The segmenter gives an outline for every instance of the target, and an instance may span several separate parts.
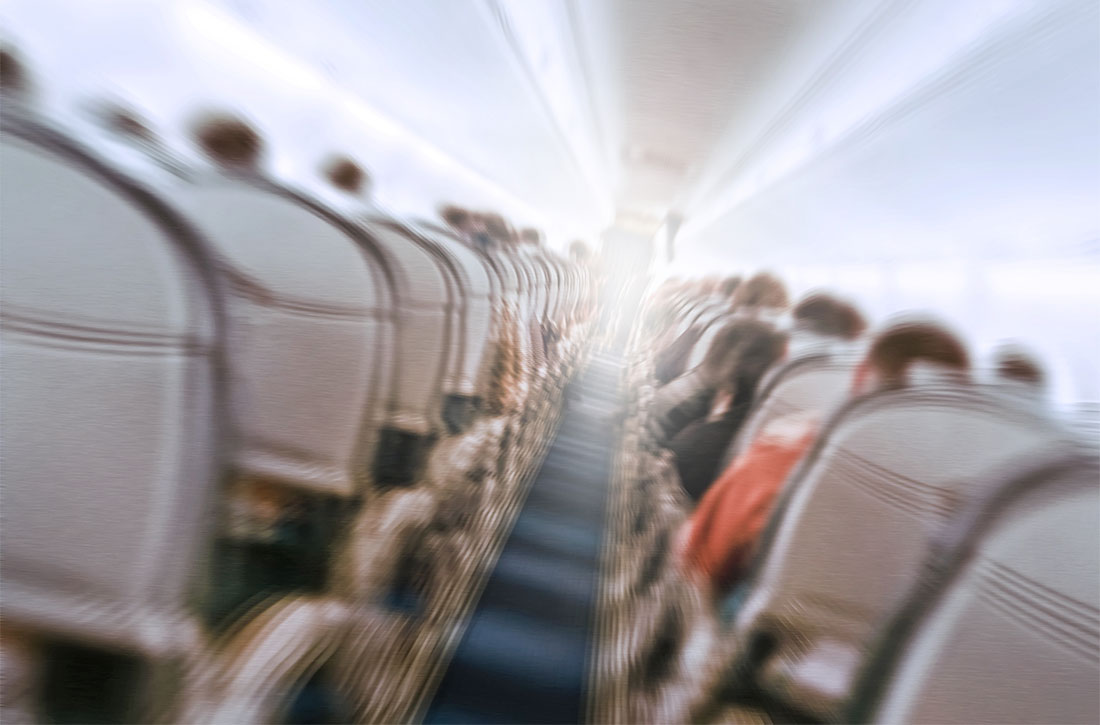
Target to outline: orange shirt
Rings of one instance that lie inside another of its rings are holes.
[[[788,476],[816,438],[817,416],[797,415],[775,420],[754,440],[748,449],[734,460],[707,492],[686,524],[681,560],[686,568],[709,583],[718,597],[744,574],[756,544],[771,515],[776,498]]]

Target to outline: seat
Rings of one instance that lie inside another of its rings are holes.
[[[489,378],[488,363],[491,359],[492,305],[490,276],[483,259],[476,252],[450,237],[425,228],[391,222],[386,222],[390,227],[402,232],[412,241],[429,249],[441,259],[456,288],[456,302],[452,310],[456,318],[451,337],[453,354],[449,357],[447,372],[442,381],[444,398],[443,416],[449,433],[457,433],[468,427],[486,395]]]
[[[693,346],[685,367],[685,371],[693,370],[702,363],[712,341],[725,324],[733,318],[730,314],[718,313],[702,322],[703,330],[698,339]]]
[[[462,260],[462,267],[470,269],[471,285],[486,289],[488,308],[488,343],[492,349],[486,351],[482,364],[482,371],[478,373],[478,385],[484,386],[486,382],[481,376],[488,376],[499,334],[500,320],[506,297],[504,280],[499,269],[493,265],[491,259],[485,254],[465,243],[450,230],[429,222],[418,220],[409,225],[432,239],[444,240],[447,247],[457,258]],[[484,284],[475,281],[479,276],[478,269],[485,280]]]
[[[229,365],[235,436],[233,462],[240,478],[258,478],[317,493],[352,496],[370,484],[370,465],[384,411],[383,396],[391,386],[382,375],[390,367],[393,296],[380,264],[371,262],[363,247],[370,244],[361,232],[320,203],[255,175],[205,174],[176,191],[175,197],[211,242],[229,289],[228,314]]]
[[[389,224],[376,221],[363,221],[363,227],[388,261],[392,270],[397,306],[397,370],[389,398],[389,410],[376,465],[376,475],[383,486],[410,485],[417,480],[426,456],[436,438],[443,432],[444,382],[452,349],[450,339],[453,330],[449,282],[438,258]]]
[[[1068,439],[1065,432],[1028,408],[1011,405],[1000,396],[975,386],[939,381],[870,396],[841,410],[786,485],[762,543],[746,601],[736,616],[735,633],[743,644],[743,671],[774,702],[803,709],[810,717],[834,719],[850,691],[854,671],[888,613],[896,607],[919,568],[934,532],[974,495],[977,486],[1001,469],[1014,466]]]
[[[524,303],[521,291],[521,273],[505,254],[493,252],[480,252],[500,281],[501,291],[501,305],[497,310],[499,322],[497,326],[498,359],[493,362],[494,373],[492,385],[495,403],[489,407],[508,414],[515,412],[521,405],[526,396],[527,382],[526,376],[530,365],[531,355],[529,335],[520,333],[526,331],[526,326],[521,324],[521,310]]]
[[[850,395],[853,374],[858,358],[848,350],[839,349],[835,352],[812,352],[800,357],[794,357],[775,367],[761,380],[754,407],[736,437],[730,443],[719,467],[723,470],[748,447],[758,434],[771,422],[783,416],[810,411],[820,411],[823,416],[838,408]]]
[[[1100,510],[1100,470],[1095,456],[1070,457],[1017,472],[961,517],[926,564],[925,572],[870,663],[857,700],[858,721],[962,723],[1095,723],[1098,712],[1096,684],[1100,679],[1100,534],[1096,524]]]
[[[537,263],[521,250],[507,250],[501,254],[514,265],[522,284],[520,291],[521,308],[520,322],[529,355],[528,377],[532,385],[536,384],[545,370],[546,362],[541,336],[542,314],[546,294],[545,281],[537,267]]]
[[[40,120],[5,109],[2,117],[0,215],[2,309],[0,313],[3,424],[0,441],[3,457],[2,597],[0,605],[5,628],[25,627],[56,638],[160,657],[191,651],[198,643],[198,629],[188,612],[192,578],[206,543],[225,433],[222,298],[208,246],[195,227],[155,190],[158,180],[118,170],[93,151]]]

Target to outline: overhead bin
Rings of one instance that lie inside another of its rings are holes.
[[[197,629],[185,613],[191,576],[198,566],[221,461],[219,453],[224,434],[221,297],[207,246],[194,226],[133,170],[125,173],[67,135],[5,108],[0,139],[2,242],[0,337],[3,472],[2,507],[3,615],[6,626],[18,623],[63,637],[161,656],[193,647]]]

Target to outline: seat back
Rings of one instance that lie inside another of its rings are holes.
[[[732,317],[727,314],[716,314],[708,320],[701,321],[704,329],[693,347],[687,362],[685,370],[693,370],[701,364],[713,340],[723,327]]]
[[[459,326],[452,338],[458,354],[448,364],[448,373],[444,379],[444,393],[448,404],[462,402],[474,403],[485,396],[488,379],[487,361],[491,354],[492,308],[490,273],[483,258],[476,252],[448,235],[435,233],[427,229],[403,226],[405,233],[434,249],[444,260],[457,285],[460,313]]]
[[[811,411],[821,411],[824,417],[843,403],[850,394],[853,375],[857,360],[854,356],[839,352],[835,354],[818,352],[785,361],[771,370],[760,382],[755,404],[739,433],[730,444],[722,460],[723,468],[744,451],[768,424],[782,416]]]
[[[542,298],[537,306],[537,310],[540,320],[547,321],[552,319],[553,306],[554,298],[557,292],[557,281],[550,261],[540,250],[530,250],[530,255],[534,266],[539,276],[539,281],[542,288]]]
[[[230,289],[228,301],[228,348],[235,441],[233,462],[239,474],[336,495],[352,495],[369,482],[371,457],[383,412],[382,395],[388,386],[382,374],[388,369],[393,301],[382,270],[370,262],[363,248],[365,237],[351,224],[307,198],[257,178],[206,175],[176,192],[178,201],[211,242]]]
[[[559,258],[544,252],[544,259],[551,276],[551,288],[548,312],[548,318],[556,323],[561,322],[563,315],[563,308],[567,291],[567,282],[565,276],[565,271]]]
[[[927,562],[923,581],[893,624],[881,650],[871,661],[875,670],[857,700],[876,699],[875,722],[995,723],[1094,723],[1098,712],[1096,684],[1100,679],[1100,528],[1100,469],[1094,456],[1063,461],[1017,477],[978,507],[976,516],[963,517],[963,538]]]
[[[530,335],[530,323],[535,318],[534,310],[535,281],[529,268],[510,250],[499,250],[494,255],[503,269],[510,269],[516,283],[515,304],[515,319],[521,358],[525,375],[529,375],[536,367],[536,351],[533,347]]]
[[[443,430],[443,391],[451,347],[452,322],[450,281],[436,256],[387,223],[368,221],[363,226],[387,260],[392,272],[397,306],[396,351],[397,368],[389,397],[387,428],[421,438],[430,438]]]
[[[433,236],[420,233],[401,221],[386,217],[372,217],[371,224],[388,226],[412,243],[422,248],[437,266],[445,282],[448,315],[447,320],[447,346],[445,352],[444,372],[441,382],[442,409],[441,416],[447,428],[449,428],[447,409],[450,396],[457,395],[462,374],[461,370],[466,351],[465,321],[466,317],[467,296],[462,274],[455,259]]]
[[[460,376],[460,389],[470,392],[464,393],[483,399],[487,392],[505,294],[500,270],[495,267],[487,256],[468,246],[446,229],[433,225],[417,222],[412,225],[415,230],[440,244],[453,259],[466,291],[466,310],[464,332],[467,341],[465,347],[466,352]]]
[[[761,657],[757,683],[772,696],[794,700],[806,708],[809,691],[828,690],[810,714],[826,717],[849,690],[854,668],[886,615],[894,609],[916,575],[935,530],[975,493],[975,487],[998,469],[1024,460],[1065,439],[1064,433],[1030,410],[1006,404],[1001,397],[975,387],[938,383],[870,396],[843,409],[786,485],[751,583],[751,591],[736,620],[736,630]],[[830,672],[827,686],[814,681],[821,670]]]
[[[3,615],[7,624],[22,620],[80,635],[161,647],[179,645],[178,617],[204,545],[222,460],[219,445],[224,436],[221,297],[206,245],[193,226],[144,181],[122,173],[68,137],[37,122],[5,113],[0,142],[0,244],[2,248],[0,324],[2,495]]]

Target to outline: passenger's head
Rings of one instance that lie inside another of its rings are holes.
[[[570,259],[576,264],[585,264],[591,260],[592,255],[592,251],[588,244],[582,240],[575,240],[570,244],[569,251]]]
[[[822,293],[813,293],[802,299],[793,309],[792,316],[798,327],[819,335],[850,340],[857,338],[863,333],[866,327],[866,321],[857,309],[851,304],[830,295]]]
[[[723,297],[732,298],[732,296],[743,280],[740,276],[731,276],[723,279],[719,287],[719,292]]]
[[[27,95],[30,91],[30,85],[28,75],[23,63],[15,52],[8,48],[2,48],[0,52],[0,89],[5,95],[14,96]]]
[[[322,169],[325,177],[333,186],[350,194],[357,195],[363,193],[368,190],[370,181],[367,173],[360,165],[348,156],[340,155],[333,155],[324,164]]]
[[[258,167],[263,153],[263,142],[257,131],[245,121],[230,113],[216,112],[205,114],[194,123],[194,135],[202,151],[213,161],[222,167],[236,169],[254,169]]]
[[[455,230],[464,233],[472,231],[473,225],[473,216],[470,211],[456,205],[446,205],[440,209],[440,216],[446,224]]]
[[[485,228],[488,235],[498,244],[505,246],[513,246],[516,242],[516,234],[513,227],[499,214],[493,213],[488,213],[483,216]]]
[[[523,229],[519,233],[519,239],[521,243],[528,245],[541,246],[543,238],[542,232],[536,228],[528,227]]]
[[[754,385],[770,366],[786,353],[787,335],[768,322],[745,318],[729,322],[716,334],[707,350],[701,365],[701,371],[707,381],[721,389],[730,389],[739,385]]]
[[[156,135],[145,119],[141,118],[135,110],[120,103],[110,101],[96,104],[92,111],[104,128],[110,132],[122,137],[146,143],[155,143],[157,139]]]
[[[788,294],[785,286],[781,280],[769,273],[764,272],[756,274],[737,286],[732,295],[732,306],[736,309],[745,309],[749,310],[765,308],[776,309],[785,309],[789,303]]]
[[[993,361],[996,375],[1000,380],[1026,384],[1038,388],[1045,387],[1046,376],[1041,365],[1029,351],[1015,344],[1008,344],[1000,347],[994,352]]]
[[[701,280],[701,291],[707,295],[712,295],[720,292],[721,289],[724,282],[724,279],[717,275],[708,275]]]
[[[853,385],[853,393],[860,394],[879,389],[904,387],[909,381],[909,371],[914,363],[928,364],[949,372],[966,375],[970,366],[969,356],[963,343],[952,333],[938,324],[931,322],[902,322],[885,329],[876,336],[864,360],[858,368]]]

